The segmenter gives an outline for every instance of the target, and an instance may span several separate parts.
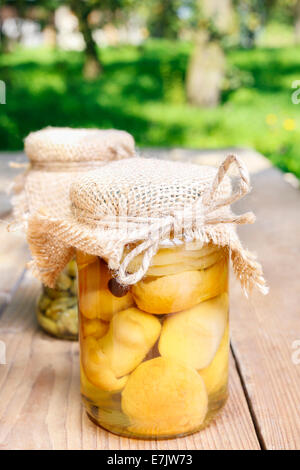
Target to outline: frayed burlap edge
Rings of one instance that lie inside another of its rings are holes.
[[[89,228],[79,225],[77,221],[72,219],[64,221],[60,221],[40,212],[30,218],[27,236],[29,245],[34,259],[30,263],[33,274],[49,287],[54,287],[58,276],[68,262],[74,257],[76,250],[86,251],[90,254],[105,258],[108,262],[109,268],[116,272],[116,277],[122,284],[122,279],[118,279],[118,265],[123,257],[125,245],[113,243],[113,256],[108,255],[112,252],[112,243],[110,239],[105,240],[104,233],[100,231],[92,236]],[[244,249],[238,237],[234,225],[219,225],[209,226],[189,232],[190,240],[200,240],[204,243],[212,243],[221,247],[226,247],[230,250],[232,263],[234,272],[246,295],[256,286],[264,295],[268,292],[261,265],[257,261],[254,254]],[[135,237],[128,241],[133,242]],[[156,251],[160,248],[158,244]]]
[[[20,230],[26,233],[29,215],[35,211],[44,208],[48,208],[50,214],[63,216],[69,209],[69,187],[76,177],[84,173],[104,166],[110,162],[134,157],[136,155],[134,138],[128,132],[114,129],[80,129],[64,127],[53,127],[49,126],[38,131],[32,132],[25,138],[25,152],[30,160],[26,163],[11,162],[10,167],[24,169],[23,173],[16,176],[11,187],[11,201],[13,209],[13,220],[9,226],[10,230]],[[70,142],[70,132],[72,137]]]
[[[244,249],[236,232],[236,225],[255,222],[254,214],[248,213],[236,216],[231,212],[230,204],[238,200],[250,191],[249,174],[244,164],[235,155],[229,155],[220,166],[211,185],[193,205],[186,208],[185,212],[178,211],[167,217],[148,220],[135,218],[131,227],[129,219],[119,220],[120,226],[115,229],[113,217],[91,218],[89,212],[85,213],[83,206],[78,213],[81,198],[75,192],[71,214],[65,217],[54,217],[47,211],[38,211],[28,219],[27,239],[33,256],[30,266],[35,276],[48,286],[53,287],[58,275],[75,253],[76,249],[104,258],[120,284],[131,285],[141,280],[147,271],[162,242],[170,239],[170,235],[177,233],[176,228],[182,229],[182,242],[196,240],[206,243],[211,242],[216,245],[230,250],[234,272],[246,294],[256,287],[265,295],[268,291],[261,266],[257,261],[255,255]],[[216,193],[231,164],[235,164],[239,170],[240,178],[238,188],[227,197],[216,199]],[[128,273],[126,268],[135,257],[142,254],[141,266],[135,273]],[[183,219],[185,224],[181,226]]]

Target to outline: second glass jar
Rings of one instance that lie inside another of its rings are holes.
[[[81,393],[88,414],[93,421],[105,428],[120,435],[152,439],[173,437],[189,434],[205,427],[226,401],[227,395],[229,343],[228,292],[228,251],[212,244],[204,245],[198,242],[192,242],[181,246],[161,248],[155,256],[146,276],[131,288],[124,288],[115,281],[104,260],[81,252],[77,252],[79,292],[79,302],[81,377]],[[142,261],[138,256],[127,268],[134,273]]]
[[[44,286],[42,288],[42,293],[38,301],[37,308],[37,320],[42,329],[51,335],[61,339],[78,340],[78,319],[77,296],[77,272],[76,261],[72,260],[67,266],[65,270],[59,275],[55,289]]]

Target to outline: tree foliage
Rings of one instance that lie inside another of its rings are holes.
[[[147,9],[148,24],[149,32],[152,37],[173,39],[178,37],[178,35],[180,28],[180,23],[179,10],[183,2],[180,0],[146,0],[145,5]]]
[[[267,3],[263,0],[236,0],[236,6],[238,14],[239,21],[240,39],[240,45],[246,48],[250,48],[254,47],[257,39],[265,24],[267,16]]]

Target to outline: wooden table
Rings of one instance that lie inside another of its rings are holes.
[[[220,417],[204,431],[185,438],[162,441],[143,441],[117,437],[93,425],[86,416],[80,402],[79,389],[78,344],[54,339],[43,333],[37,326],[34,313],[35,305],[40,287],[25,268],[29,255],[23,237],[15,233],[7,234],[5,224],[0,224],[0,339],[6,347],[6,365],[0,365],[0,445],[2,449],[171,449],[300,449],[300,212],[300,191],[285,181],[282,173],[271,167],[266,159],[251,151],[241,151],[252,174],[253,193],[235,206],[236,213],[251,209],[257,213],[257,223],[253,226],[243,227],[240,231],[244,243],[251,249],[255,250],[264,266],[271,293],[265,297],[255,293],[248,302],[243,296],[237,282],[233,278],[231,284],[231,309],[232,347],[230,389],[230,397]],[[152,150],[144,153],[164,158],[183,159],[201,163],[217,164],[227,151],[207,152],[174,149],[169,151]],[[11,180],[12,174],[8,170],[1,173],[2,188]],[[14,154],[1,158],[2,169],[9,158],[16,159]],[[2,205],[7,213],[6,199]]]

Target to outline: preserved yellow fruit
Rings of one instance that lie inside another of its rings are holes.
[[[187,251],[182,247],[172,248],[162,248],[153,259],[152,263],[147,272],[147,276],[153,276],[157,277],[179,273],[185,271],[190,271],[196,269],[206,269],[216,263],[220,258],[221,254],[220,250],[216,250],[215,246],[207,246],[198,251],[191,250]],[[133,272],[138,270],[141,264],[142,258],[140,254],[129,264],[128,269],[129,272]]]
[[[88,337],[81,341],[83,350],[82,361],[83,368],[88,379],[92,384],[104,391],[120,391],[126,383],[128,377],[117,378],[112,369],[108,357],[103,352],[96,338],[92,337]]]
[[[203,260],[207,257],[214,255],[220,255],[220,250],[216,246],[211,244],[203,245],[196,242],[189,243],[188,249],[186,249],[187,245],[174,246],[169,248],[161,248],[155,256],[153,257],[151,265],[147,273],[149,275],[153,266],[173,266],[177,264],[191,263],[196,260],[203,259]],[[133,272],[137,271],[140,267],[143,259],[142,255],[138,255],[137,257],[132,260],[129,264],[127,269],[129,272]],[[201,247],[199,250],[199,246]]]
[[[168,358],[159,357],[143,363],[131,374],[122,393],[122,408],[125,414],[129,417],[131,422],[130,429],[139,435],[154,436],[169,436],[190,432],[200,427],[204,420],[207,411],[208,401],[207,394],[203,380],[196,371]]]
[[[187,434],[204,427],[224,404],[227,398],[228,352],[228,252],[213,245],[201,245],[192,242],[184,247],[162,248],[153,259],[160,263],[151,266],[143,280],[132,286],[125,287],[119,284],[105,262],[97,257],[81,253],[77,256],[79,289],[81,361],[81,389],[85,406],[90,417],[105,428],[122,435],[149,438],[161,438]],[[139,257],[131,263],[131,267],[138,267]],[[157,276],[150,276],[148,272],[155,272]]]
[[[178,262],[171,265],[152,265],[148,270],[147,275],[157,277],[175,274],[180,273],[185,271],[200,270],[206,269],[213,265],[219,260],[221,256],[219,252],[215,252],[211,254],[204,257],[187,259],[181,262]]]
[[[166,314],[188,309],[193,307],[201,302],[214,297],[226,290],[227,286],[227,265],[225,259],[223,259],[208,269],[182,272],[177,274],[156,278],[149,277],[133,286],[132,291],[134,300],[140,309],[149,313],[158,314]]]
[[[114,314],[133,305],[133,301],[131,293],[128,292],[124,297],[114,297],[108,288],[108,283],[112,276],[110,274],[106,264],[98,258],[93,258],[91,263],[79,268],[79,288],[80,292],[79,299],[79,305],[82,315],[89,319],[100,319],[104,321],[110,321]]]
[[[76,255],[76,259],[78,271],[79,271],[85,267],[89,264],[91,264],[98,260],[98,258],[97,256],[86,253],[79,250],[77,250]]]
[[[129,373],[143,360],[158,338],[161,328],[159,320],[153,316],[142,312],[136,308],[132,308],[116,314],[111,321],[109,331],[98,343],[107,358],[112,369],[117,378]]]
[[[81,392],[85,399],[91,400],[94,405],[101,407],[106,407],[104,408],[111,407],[114,403],[113,399],[114,395],[109,392],[100,389],[92,384],[88,379],[84,371],[82,364],[80,364],[80,374],[81,388]]]
[[[84,317],[82,317],[82,327],[83,337],[92,336],[98,339],[105,335],[108,330],[109,326],[109,323],[103,321],[98,319],[92,319],[90,320]]]
[[[226,327],[228,307],[228,295],[225,293],[215,298],[204,302],[191,309],[169,316],[164,322],[159,343],[159,351],[162,356],[169,357],[196,369],[201,369],[207,367],[213,359],[218,349]]]
[[[199,373],[203,379],[205,383],[207,391],[209,395],[213,395],[217,393],[222,392],[227,385],[228,378],[229,356],[229,327],[228,323],[221,342],[221,343],[217,352],[213,360],[209,366],[203,369],[199,370]]]
[[[27,234],[36,272],[47,285],[53,286],[59,271],[75,250],[78,275],[78,302],[82,396],[89,418],[107,430],[126,436],[154,439],[180,436],[200,430],[210,422],[227,400],[228,322],[228,259],[246,294],[256,287],[264,294],[268,291],[261,266],[253,254],[244,249],[235,230],[236,226],[254,222],[254,216],[251,212],[235,215],[229,206],[251,191],[247,167],[234,155],[229,155],[218,168],[138,158],[122,162],[112,162],[103,169],[103,162],[95,163],[107,154],[107,160],[113,160],[116,155],[112,143],[119,149],[118,159],[135,152],[133,146],[112,130],[105,134],[93,130],[89,139],[83,129],[74,136],[80,153],[90,139],[91,167],[100,167],[78,178],[81,165],[68,165],[75,179],[69,181],[69,206],[56,217],[51,217],[51,211],[36,214],[29,219]],[[75,269],[73,263],[62,275],[55,290],[45,290],[46,298],[40,303],[45,319],[58,327],[70,329],[76,308],[63,299],[76,292]],[[239,179],[232,184],[228,172],[232,165],[236,166]],[[105,137],[98,152],[94,152],[99,134]],[[68,315],[61,316],[61,306],[67,307]],[[30,141],[29,150],[42,146]],[[43,152],[36,161],[46,159]]]
[[[126,309],[130,307],[134,304],[133,299],[131,293],[126,294],[124,297],[117,298],[111,294],[109,290],[100,291],[100,303],[101,307],[100,308],[99,317],[105,321],[110,321],[115,314],[120,311]]]

